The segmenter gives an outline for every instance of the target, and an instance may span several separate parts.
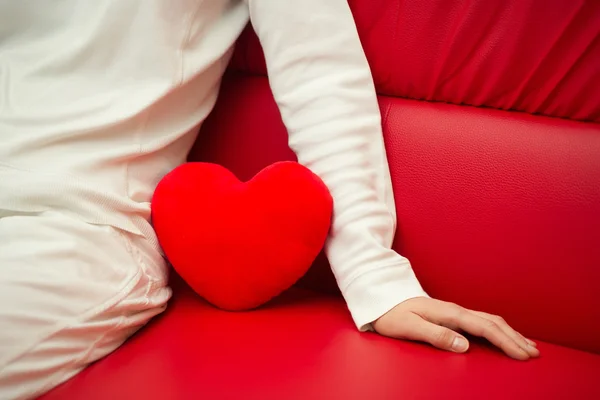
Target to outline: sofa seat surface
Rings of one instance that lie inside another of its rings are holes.
[[[600,398],[600,355],[540,342],[541,358],[525,362],[513,361],[482,341],[473,341],[469,353],[462,355],[443,352],[422,344],[388,339],[372,333],[361,333],[356,330],[341,298],[317,293],[307,289],[293,288],[266,306],[252,312],[234,313],[222,311],[211,306],[186,287],[180,284],[167,310],[111,355],[86,369],[79,375],[43,396],[42,400],[151,399],[299,399],[521,399],[589,399]]]

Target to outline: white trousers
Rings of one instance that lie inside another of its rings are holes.
[[[0,307],[0,399],[28,399],[41,394],[78,373],[92,362],[105,356],[120,346],[125,340],[154,316],[164,310],[171,293],[167,285],[167,266],[159,252],[146,239],[106,226],[93,225],[53,212],[34,214],[8,214],[0,209]]]

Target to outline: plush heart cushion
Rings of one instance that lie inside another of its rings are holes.
[[[219,165],[207,163],[187,163],[167,174],[158,185],[152,201],[152,220],[161,245],[168,259],[176,271],[198,294],[217,307],[228,310],[246,310],[258,307],[289,288],[305,274],[324,245],[330,227],[333,201],[324,183],[308,169],[295,162],[279,162],[264,169],[247,182],[240,182],[233,173]]]

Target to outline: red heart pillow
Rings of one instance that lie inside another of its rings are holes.
[[[152,200],[152,214],[153,224],[164,252],[176,271],[198,294],[217,307],[229,310],[246,310],[260,306],[290,287],[305,274],[323,246],[329,230],[332,215],[333,201],[324,183],[308,169],[295,162],[280,162],[267,167],[246,183],[240,181],[224,167],[207,163],[187,163],[167,174],[158,185]]]

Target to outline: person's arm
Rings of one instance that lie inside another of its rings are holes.
[[[401,325],[403,314],[396,316],[399,304],[411,304],[410,299],[432,304],[416,278],[408,260],[391,249],[396,223],[394,201],[383,139],[380,113],[370,70],[358,36],[354,20],[346,0],[247,0],[251,21],[264,50],[271,87],[289,135],[290,146],[296,153],[300,162],[322,178],[334,198],[334,214],[331,232],[325,250],[341,291],[356,324],[360,330],[371,329],[376,320],[375,330],[386,335],[411,339],[415,336],[411,331],[403,333],[412,323]],[[384,315],[391,315],[392,330],[386,328]],[[435,341],[421,333],[419,340]],[[416,324],[414,329],[423,331],[423,325]]]
[[[266,57],[270,84],[289,134],[290,147],[295,151],[300,162],[322,178],[334,198],[334,215],[330,237],[325,248],[331,267],[357,326],[364,331],[372,322],[401,302],[411,297],[426,296],[415,276],[407,259],[391,250],[396,223],[393,193],[384,147],[379,108],[369,67],[360,43],[351,13],[345,1],[335,0],[290,1],[282,0],[250,0],[249,4],[252,23],[261,41]]]

